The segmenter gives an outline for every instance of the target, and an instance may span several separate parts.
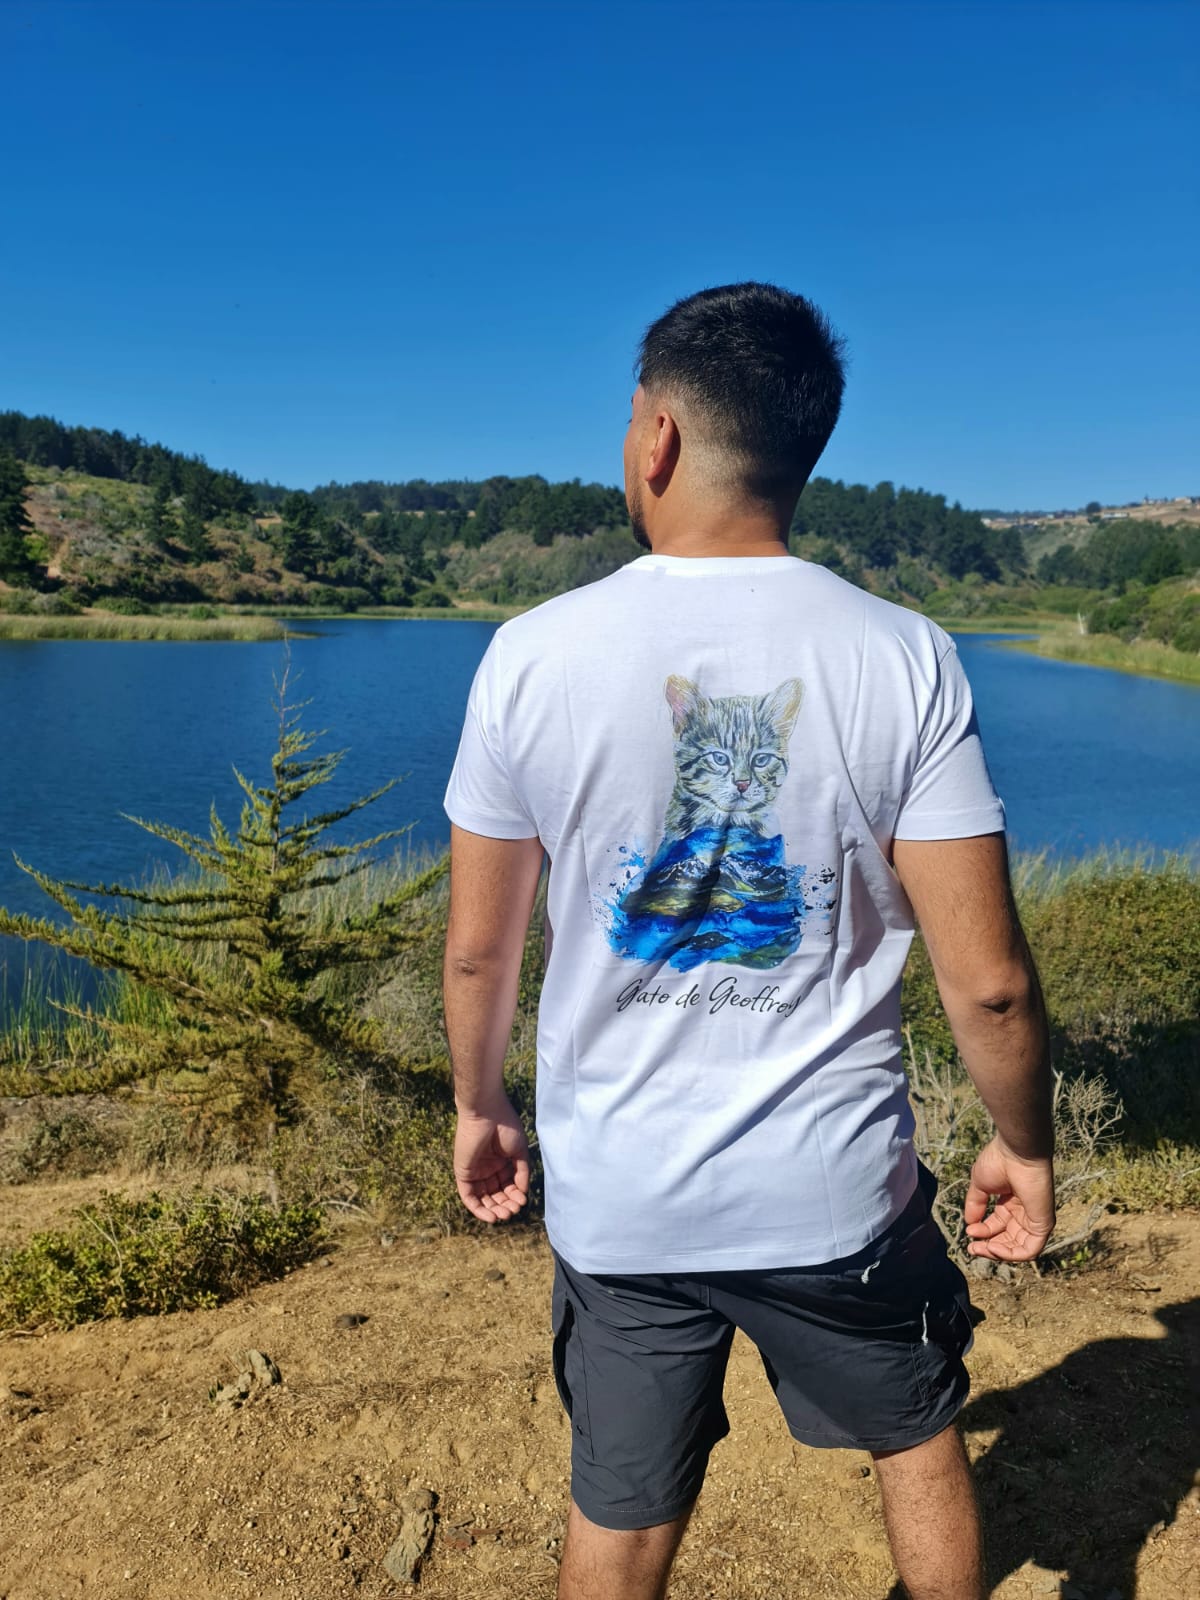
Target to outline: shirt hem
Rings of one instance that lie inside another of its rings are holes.
[[[982,810],[941,814],[921,818],[910,822],[903,821],[898,824],[893,834],[894,839],[918,842],[973,837],[1006,831],[1006,818],[1002,806]]]
[[[552,1248],[574,1271],[586,1275],[660,1275],[672,1273],[688,1274],[727,1271],[780,1271],[821,1266],[830,1260],[828,1240],[800,1239],[793,1233],[749,1246],[720,1248],[700,1247],[693,1251],[677,1250],[647,1254],[602,1255],[586,1249],[574,1250],[561,1233],[547,1222],[546,1231]],[[836,1260],[846,1258],[866,1248],[895,1222],[912,1198],[911,1191],[901,1202],[894,1201],[860,1239],[853,1235],[840,1243]]]
[[[456,804],[452,806],[448,804],[443,807],[450,821],[457,826],[484,837],[513,840],[538,837],[537,828],[526,818],[516,820],[491,816],[464,808]]]

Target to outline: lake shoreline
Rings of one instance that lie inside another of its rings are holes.
[[[372,607],[353,612],[314,609],[300,618],[290,609],[253,607],[224,609],[215,617],[203,618],[168,612],[127,615],[94,609],[75,616],[0,613],[0,640],[144,642],[173,641],[276,642],[291,637],[313,637],[320,622],[428,621],[504,623],[533,606],[484,604],[446,607]],[[1200,657],[1148,639],[1128,643],[1112,635],[1084,635],[1062,617],[1036,613],[930,618],[952,634],[1031,634],[1002,641],[1004,647],[1074,665],[1088,666],[1185,685],[1200,685]]]
[[[1062,618],[1026,614],[985,618],[932,618],[952,634],[977,635],[981,634],[1014,635],[997,642],[1004,648],[1070,664],[1110,670],[1133,676],[1146,677],[1185,686],[1200,685],[1200,655],[1189,654],[1153,640],[1124,641],[1112,634],[1079,634],[1076,626]]]
[[[1018,638],[1004,641],[1003,647],[1070,664],[1155,679],[1185,686],[1200,687],[1200,656],[1192,655],[1152,641],[1125,642],[1114,636],[1104,635],[1055,636],[1050,633],[1031,639]]]
[[[186,641],[275,642],[291,637],[314,637],[319,622],[421,621],[457,621],[501,623],[531,607],[486,605],[477,607],[367,608],[352,613],[314,608],[298,618],[293,608],[224,608],[214,617],[195,618],[183,611],[125,614],[95,609],[72,615],[48,615],[0,612],[0,640],[22,640],[136,642]]]
[[[1112,634],[1079,634],[1059,626],[1018,630],[1036,635],[1031,638],[1006,638],[1002,643],[1003,650],[1016,650],[1051,661],[1061,661],[1072,667],[1091,667],[1139,678],[1158,678],[1159,682],[1200,687],[1200,657],[1147,638],[1129,644]]]

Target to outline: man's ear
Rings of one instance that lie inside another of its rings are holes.
[[[671,412],[661,405],[654,409],[651,425],[647,430],[651,443],[650,455],[645,459],[643,475],[646,483],[655,492],[661,492],[669,481],[679,457],[680,447],[680,434],[677,422]]]

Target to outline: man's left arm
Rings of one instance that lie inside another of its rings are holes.
[[[538,838],[508,839],[486,837],[452,825],[449,917],[444,966],[445,1017],[458,1115],[454,1152],[454,1170],[458,1191],[469,1212],[488,1224],[513,1217],[526,1202],[529,1186],[529,1151],[522,1125],[503,1087],[503,1066],[515,1014],[523,950],[543,860],[543,846]]]

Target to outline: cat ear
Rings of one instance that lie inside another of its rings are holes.
[[[697,708],[702,698],[696,685],[688,679],[673,675],[665,681],[665,696],[670,707],[676,732],[680,731],[688,719]]]
[[[765,697],[765,705],[768,718],[785,744],[790,738],[794,724],[803,700],[804,684],[799,678],[784,680],[770,695]]]

